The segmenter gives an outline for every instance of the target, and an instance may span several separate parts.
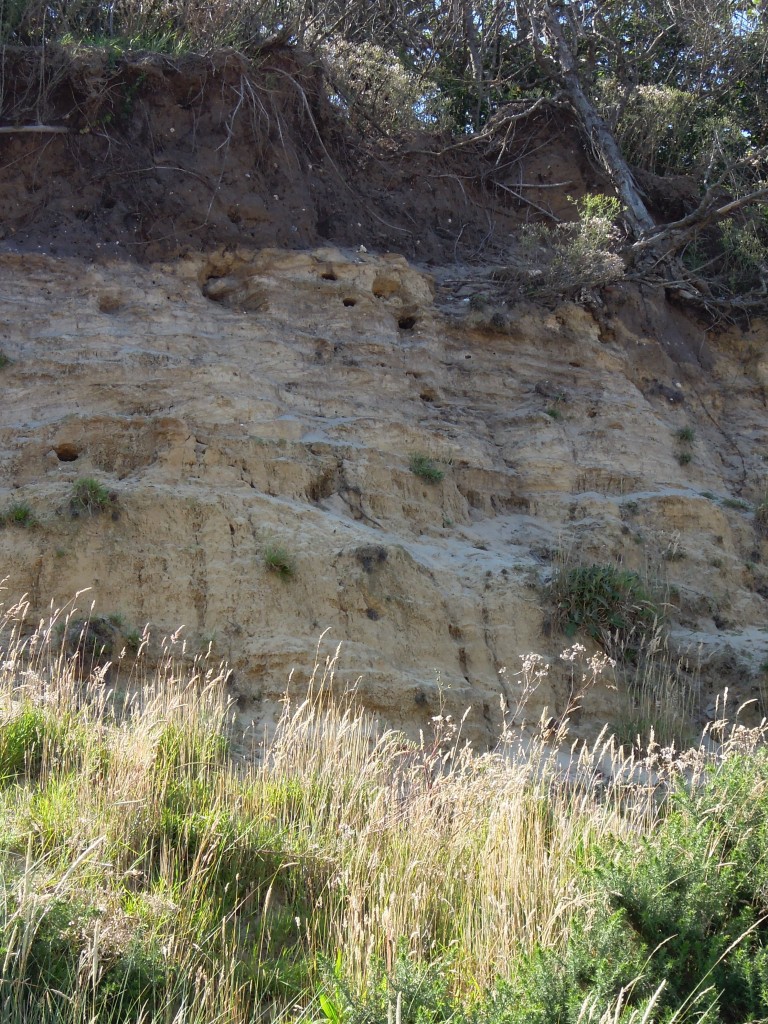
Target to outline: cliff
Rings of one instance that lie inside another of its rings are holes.
[[[766,494],[766,324],[708,324],[653,289],[621,280],[593,294],[539,304],[509,297],[489,269],[529,213],[519,201],[496,211],[482,179],[458,174],[462,152],[431,156],[414,145],[396,154],[355,156],[314,109],[308,85],[276,55],[272,92],[241,130],[234,96],[245,80],[230,56],[208,71],[136,57],[97,89],[94,68],[80,70],[97,106],[77,102],[68,133],[1,136],[0,349],[4,355],[0,510],[28,509],[0,530],[0,571],[10,596],[29,594],[31,621],[88,587],[76,604],[111,623],[117,648],[149,622],[153,643],[183,624],[190,654],[208,647],[233,667],[231,686],[242,722],[270,723],[290,674],[297,693],[312,667],[319,637],[322,658],[343,641],[337,686],[356,686],[362,703],[411,734],[443,710],[457,717],[472,707],[464,729],[479,745],[493,745],[501,727],[501,705],[518,706],[520,655],[540,652],[554,667],[530,700],[526,717],[561,716],[580,683],[556,657],[571,641],[560,634],[547,586],[563,565],[619,565],[638,573],[655,595],[669,635],[660,673],[646,690],[657,704],[681,693],[694,726],[715,715],[714,695],[728,685],[731,703],[762,715],[768,585],[762,507]],[[598,184],[570,129],[539,123],[529,135],[548,139],[544,154],[520,155],[526,181],[561,184],[553,206]],[[571,718],[577,734],[627,721],[639,691],[627,692],[626,671],[588,690]],[[72,495],[84,478],[105,489],[90,506]],[[121,115],[104,121],[105,95]],[[64,117],[53,91],[49,116]]]

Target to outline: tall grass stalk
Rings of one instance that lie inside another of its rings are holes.
[[[461,739],[461,725],[439,714],[419,743],[381,726],[357,706],[354,692],[339,696],[335,675],[340,651],[317,661],[309,685],[296,694],[289,685],[278,727],[256,756],[233,755],[229,745],[237,736],[223,667],[186,659],[179,633],[154,650],[152,672],[146,667],[151,640],[143,636],[139,662],[84,666],[57,625],[76,615],[72,606],[31,627],[24,603],[8,607],[0,621],[0,859],[3,881],[0,908],[0,1020],[245,1022],[267,1017],[318,1018],[317,994],[339,950],[346,993],[373,992],[380,963],[391,976],[398,958],[441,965],[453,998],[463,1000],[515,976],[516,964],[541,953],[564,954],[576,919],[586,923],[604,911],[605,898],[588,879],[604,848],[654,833],[675,777],[701,769],[702,750],[686,762],[636,761],[606,733],[592,746],[570,746],[563,729],[554,744],[545,729],[508,728],[495,752],[478,755]],[[607,1003],[585,995],[583,1020],[609,1020]],[[653,1003],[647,1001],[627,1019],[650,1021]],[[761,737],[741,732],[738,743],[754,745]]]

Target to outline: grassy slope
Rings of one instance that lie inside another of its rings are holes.
[[[742,1021],[768,1013],[768,974],[761,917],[768,901],[764,841],[768,820],[768,764],[755,735],[736,732],[722,757],[657,755],[653,773],[610,782],[598,770],[612,746],[571,756],[567,773],[551,749],[512,726],[496,754],[476,756],[462,746],[459,727],[438,718],[433,736],[417,747],[332,698],[333,663],[318,667],[306,701],[286,703],[283,721],[259,760],[229,758],[225,674],[201,663],[181,671],[174,637],[155,676],[142,680],[134,668],[127,697],[113,695],[98,672],[83,682],[58,641],[54,620],[22,641],[20,607],[6,616],[0,699],[0,859],[2,870],[0,1021],[249,1021],[263,1017],[341,1022],[541,1021],[695,1019]],[[674,782],[682,773],[699,778],[692,797]],[[520,688],[534,680],[537,664],[530,663]],[[526,742],[526,761],[511,757]]]

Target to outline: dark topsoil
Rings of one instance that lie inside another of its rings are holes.
[[[331,96],[322,65],[295,50],[277,46],[249,62],[238,53],[176,57],[135,52],[118,55],[101,50],[5,48],[0,77],[0,247],[96,259],[121,254],[140,260],[166,259],[189,251],[228,246],[307,248],[327,244],[397,252],[426,265],[496,261],[524,222],[543,219],[544,211],[569,219],[574,211],[567,198],[607,185],[590,161],[568,116],[559,110],[497,126],[478,138],[452,140],[425,133],[398,141],[381,135],[373,125],[351,119]]]

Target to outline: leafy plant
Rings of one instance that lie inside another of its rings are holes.
[[[744,511],[748,510],[750,507],[748,502],[738,498],[727,497],[722,499],[722,503],[723,507],[730,509]]]
[[[270,571],[275,573],[284,579],[289,579],[296,573],[296,565],[295,560],[286,547],[280,544],[270,543],[264,547],[263,555],[265,564]]]
[[[27,528],[37,525],[37,519],[30,505],[25,502],[15,502],[7,510],[0,515],[0,525],[10,525]]]
[[[623,657],[630,656],[653,634],[662,618],[661,611],[637,573],[609,565],[595,564],[561,569],[550,586],[550,596],[554,606],[556,624],[569,637],[582,630],[609,652]]]
[[[621,203],[615,198],[602,194],[584,195],[575,203],[578,215],[577,221],[553,226],[535,224],[524,227],[521,250],[511,258],[508,269],[497,276],[519,282],[527,293],[536,296],[546,296],[572,293],[606,284],[621,277],[624,271],[624,263],[618,252],[619,235],[614,223],[621,213]]]
[[[73,618],[64,625],[64,649],[71,658],[77,655],[82,669],[88,670],[111,659],[114,655],[120,629],[108,617],[92,616],[87,619]]]
[[[48,730],[48,718],[42,710],[28,707],[0,726],[0,782],[27,773],[33,774],[38,770],[42,757],[45,736]]]
[[[695,434],[693,428],[689,426],[687,426],[677,430],[675,436],[678,441],[683,444],[689,444],[693,443]]]
[[[683,466],[690,464],[692,461],[692,454],[687,451],[682,451],[677,453],[677,460],[680,465]]]
[[[5,369],[11,363],[11,359],[4,353],[0,350],[0,370]]]
[[[420,478],[430,483],[436,484],[442,481],[444,477],[444,472],[431,457],[423,453],[413,453],[410,458],[409,465],[411,472]]]
[[[87,477],[76,480],[73,486],[70,501],[70,509],[73,515],[83,514],[94,515],[114,508],[117,501],[117,495],[94,478]]]

